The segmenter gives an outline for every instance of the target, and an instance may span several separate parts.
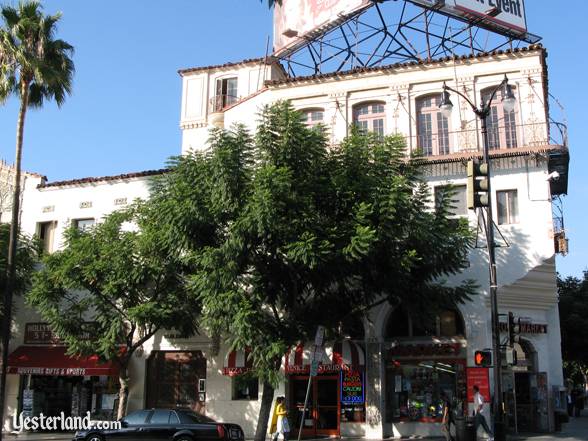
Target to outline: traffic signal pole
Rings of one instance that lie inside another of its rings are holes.
[[[500,335],[497,290],[497,278],[495,252],[494,227],[493,219],[492,198],[491,173],[492,169],[489,154],[489,149],[487,125],[487,119],[490,109],[491,98],[487,104],[481,109],[476,109],[476,113],[481,120],[483,144],[483,161],[487,164],[488,174],[488,205],[486,209],[485,227],[489,264],[489,284],[491,304],[491,313],[492,345],[494,365],[493,373],[494,385],[494,398],[493,403],[494,425],[494,436],[497,441],[504,441],[506,438],[502,382],[502,363],[500,347]]]

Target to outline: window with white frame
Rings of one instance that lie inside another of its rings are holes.
[[[489,149],[505,149],[517,147],[517,121],[518,117],[516,108],[510,111],[505,110],[502,103],[504,90],[500,88],[494,96],[490,104],[490,112],[486,120],[488,145]],[[483,90],[482,95],[483,103],[487,103],[490,99],[493,88]],[[516,89],[512,86],[513,93]]]
[[[436,95],[423,97],[416,99],[417,119],[417,146],[425,156],[442,155],[450,154],[449,119],[442,114],[439,108],[440,97]]]
[[[518,203],[518,197],[517,190],[504,190],[496,192],[497,200],[497,207],[498,225],[515,224],[519,222]]]
[[[319,108],[312,109],[307,109],[301,110],[302,117],[302,121],[309,127],[313,127],[324,122],[324,110]]]
[[[91,228],[95,223],[95,219],[93,218],[85,218],[83,219],[74,219],[72,222],[73,226],[77,229],[81,231],[85,231]]]
[[[380,137],[384,137],[385,127],[385,104],[380,102],[371,102],[369,103],[362,103],[354,106],[353,119],[356,126],[366,132],[372,132],[376,134]]]
[[[213,111],[219,111],[237,102],[238,98],[238,77],[229,77],[227,78],[220,78],[216,80],[216,93],[213,99]]]
[[[435,202],[435,207],[437,210],[440,206],[441,202],[444,198],[449,198],[450,204],[450,214],[454,216],[468,215],[467,202],[466,203],[467,195],[467,189],[465,185],[458,185],[454,186],[446,185],[441,186],[436,186],[434,190]]]

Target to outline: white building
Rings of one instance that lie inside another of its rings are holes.
[[[507,75],[518,100],[514,112],[505,112],[498,94],[489,120],[489,138],[494,173],[492,178],[495,221],[508,247],[497,249],[500,312],[526,318],[521,344],[517,346],[519,364],[504,371],[511,426],[523,430],[552,430],[553,411],[563,385],[556,283],[555,256],[567,242],[552,214],[552,197],[567,193],[567,146],[564,128],[554,125],[549,116],[546,52],[541,46],[431,62],[402,64],[306,77],[290,78],[276,61],[259,59],[180,71],[183,84],[180,126],[183,132],[182,153],[205,148],[210,127],[228,127],[239,121],[254,130],[260,107],[278,100],[288,100],[303,112],[309,124],[324,123],[334,146],[346,136],[352,123],[382,134],[400,134],[406,138],[407,152],[421,149],[429,161],[426,177],[434,194],[450,183],[457,186],[459,201],[455,216],[467,216],[474,228],[478,218],[465,208],[466,160],[480,155],[481,136],[478,119],[465,101],[453,94],[454,110],[450,118],[443,117],[437,106],[444,83],[464,93],[477,104]],[[485,371],[470,369],[474,364],[474,351],[491,347],[490,312],[486,250],[472,250],[469,269],[453,280],[474,279],[480,283],[480,295],[457,311],[445,311],[439,318],[436,329],[425,329],[402,311],[383,306],[371,311],[371,320],[348,339],[330,344],[321,374],[314,381],[311,411],[304,421],[305,435],[357,435],[372,438],[406,435],[440,434],[438,401],[441,390],[465,402],[474,382],[483,384]],[[145,344],[142,355],[133,359],[129,410],[145,407],[188,405],[214,418],[240,423],[249,437],[254,433],[261,397],[261,385],[241,382],[239,374],[247,369],[244,353],[228,353],[203,336],[184,340],[165,332]],[[48,184],[39,179],[39,188],[26,187],[22,215],[23,229],[29,233],[42,232],[49,248],[58,249],[62,230],[73,221],[95,220],[137,197],[148,198],[147,181],[152,172],[125,176],[85,179]],[[28,384],[37,385],[38,403],[48,401],[39,390],[73,390],[53,402],[62,407],[90,408],[113,407],[110,395],[115,389],[108,375],[92,377],[91,365],[85,376],[32,375],[31,367],[12,362],[15,375],[9,375],[8,416],[21,409]],[[301,345],[285,356],[284,382],[277,393],[285,393],[293,426],[300,425],[300,411],[308,377],[307,353]],[[49,352],[51,336],[33,312],[20,308],[11,350],[25,354]],[[341,396],[342,372],[355,374],[366,403],[346,404]],[[166,377],[165,372],[178,372],[187,365],[190,375]],[[76,395],[84,394],[84,407],[79,405]]]

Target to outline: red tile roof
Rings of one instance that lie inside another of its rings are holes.
[[[259,64],[263,63],[267,65],[278,64],[278,60],[273,57],[262,57],[258,58],[246,59],[240,61],[224,63],[224,64],[196,67],[181,69],[177,71],[182,77],[184,74],[198,72],[209,70],[228,68],[245,65],[254,64]]]
[[[54,187],[77,186],[96,183],[112,181],[121,181],[164,174],[170,170],[168,169],[161,169],[157,170],[150,170],[119,175],[95,177],[90,177],[68,180],[59,181],[48,183],[43,183],[38,185],[37,188],[41,189]]]
[[[383,72],[403,68],[418,66],[428,66],[455,61],[459,61],[475,59],[481,59],[493,57],[501,55],[513,54],[536,51],[540,51],[546,54],[546,51],[540,43],[526,47],[509,49],[505,50],[497,50],[490,52],[450,57],[443,57],[438,59],[427,61],[414,61],[381,66],[369,67],[359,67],[346,71],[312,75],[306,76],[289,77],[281,80],[269,80],[264,83],[268,86],[276,86],[307,81],[327,79],[347,76],[361,73],[378,72]]]

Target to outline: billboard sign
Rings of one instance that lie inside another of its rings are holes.
[[[526,17],[524,0],[447,0],[443,1],[435,0],[409,0],[413,3],[430,8],[435,9],[450,15],[471,21],[482,18],[483,20],[479,25],[490,29],[497,32],[505,32],[517,34],[522,36],[527,33]]]
[[[307,38],[326,32],[347,18],[367,8],[373,4],[371,0],[283,0],[281,5],[276,4],[274,12],[274,55],[280,55],[292,51],[305,44]]]

